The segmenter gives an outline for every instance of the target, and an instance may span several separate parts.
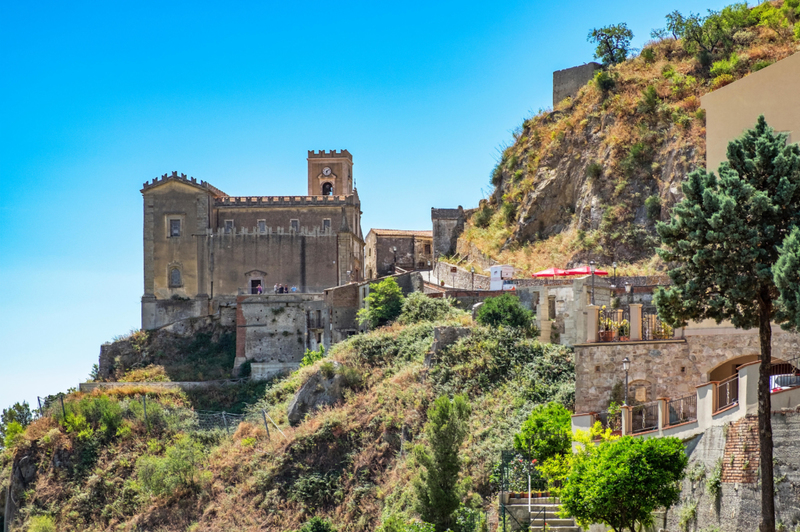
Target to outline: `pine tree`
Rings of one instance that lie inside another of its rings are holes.
[[[730,320],[735,327],[745,329],[759,327],[761,362],[758,385],[758,405],[762,502],[761,532],[775,532],[774,494],[769,384],[771,357],[771,323],[786,321],[773,275],[773,269],[779,257],[779,248],[790,233],[800,225],[800,148],[796,145],[786,145],[786,135],[774,133],[761,115],[755,127],[728,144],[727,160],[719,166],[719,176],[702,168],[690,173],[682,187],[685,198],[674,206],[670,223],[659,223],[657,229],[665,247],[658,252],[666,262],[674,266],[669,272],[673,285],[656,293],[655,300],[662,318],[673,326],[684,326],[687,322],[705,319]]]
[[[467,421],[470,414],[470,407],[464,396],[456,395],[451,402],[447,396],[440,396],[428,411],[428,422],[425,429],[428,439],[427,446],[417,445],[414,450],[415,459],[422,467],[414,481],[414,486],[417,498],[416,509],[424,521],[435,525],[437,532],[442,532],[452,525],[452,514],[459,506],[464,490],[459,480],[460,466],[459,449],[467,433]]]

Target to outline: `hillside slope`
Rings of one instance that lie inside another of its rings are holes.
[[[449,320],[449,325],[468,325],[471,334],[437,353],[436,362],[429,369],[423,362],[433,343],[434,322],[395,325],[354,337],[332,349],[332,356],[272,383],[261,400],[230,437],[222,430],[203,430],[184,393],[135,387],[67,396],[65,420],[59,405],[27,428],[10,449],[0,455],[0,494],[9,489],[21,506],[18,516],[21,531],[42,519],[59,530],[241,531],[246,530],[291,531],[316,515],[330,518],[341,531],[371,531],[393,515],[404,521],[412,516],[413,495],[408,485],[415,471],[411,448],[425,439],[423,428],[431,400],[442,394],[466,393],[471,404],[470,433],[463,448],[464,474],[471,487],[463,502],[474,508],[489,509],[493,500],[493,478],[501,449],[511,448],[514,435],[532,406],[553,399],[569,405],[574,398],[574,369],[571,350],[523,338],[514,332],[473,326],[466,315]],[[341,376],[346,388],[343,403],[311,413],[298,427],[287,424],[287,407],[295,392],[316,372]],[[264,408],[280,425],[285,437],[273,430],[268,440],[259,408]],[[141,397],[146,395],[148,419],[146,424]]]
[[[602,264],[625,263],[624,271],[649,273],[660,267],[653,255],[658,242],[654,224],[669,217],[671,206],[681,198],[680,183],[689,172],[705,163],[705,117],[698,97],[794,53],[798,49],[796,24],[800,11],[792,0],[763,5],[750,11],[740,5],[725,9],[727,40],[712,56],[688,52],[683,39],[666,38],[648,43],[640,55],[608,69],[579,91],[575,98],[560,102],[553,111],[544,111],[527,120],[515,131],[513,144],[506,148],[490,179],[495,190],[472,217],[458,244],[460,257],[485,265],[487,260],[513,264],[528,273],[551,266],[570,266],[593,259]],[[776,27],[771,15],[781,23]]]

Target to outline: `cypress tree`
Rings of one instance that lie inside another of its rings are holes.
[[[452,525],[452,514],[459,506],[464,491],[459,479],[461,463],[459,456],[459,449],[467,433],[467,421],[470,414],[470,407],[464,396],[456,395],[452,401],[446,396],[439,397],[428,411],[428,422],[425,429],[428,439],[428,446],[417,445],[414,450],[414,455],[417,461],[422,467],[414,481],[414,486],[417,500],[416,509],[424,521],[435,525],[437,532],[442,532]]]
[[[687,322],[705,319],[730,320],[735,327],[744,329],[759,328],[761,362],[758,384],[758,410],[762,499],[761,532],[775,532],[770,390],[769,383],[771,356],[772,322],[781,323],[787,320],[773,274],[783,241],[800,225],[800,147],[786,144],[786,135],[775,133],[761,115],[755,127],[728,144],[727,161],[719,165],[718,176],[701,168],[689,174],[682,188],[685,198],[675,205],[670,222],[658,224],[657,230],[665,247],[657,251],[670,266],[669,274],[674,285],[656,292],[655,301],[662,319],[673,326],[684,326]]]

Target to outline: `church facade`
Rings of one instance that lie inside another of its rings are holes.
[[[362,235],[360,202],[353,181],[353,160],[348,150],[308,152],[307,196],[230,196],[206,182],[175,172],[144,184],[141,190],[144,203],[144,294],[142,298],[142,329],[155,329],[183,319],[211,314],[221,305],[235,306],[237,296],[245,294],[272,293],[275,285],[280,284],[305,294],[322,294],[324,289],[363,280],[364,240]]]

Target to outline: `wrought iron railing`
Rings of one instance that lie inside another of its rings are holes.
[[[593,425],[599,421],[603,430],[610,429],[613,431],[622,431],[622,423],[621,412],[616,412],[610,413],[606,411],[594,414]]]
[[[630,311],[629,307],[621,308],[604,308],[600,309],[598,317],[598,335],[601,342],[626,341],[630,338]]]
[[[655,307],[642,307],[642,339],[648,341],[670,339],[673,337],[674,331],[672,327],[667,324],[662,322]]]
[[[770,389],[783,388],[792,388],[800,386],[800,357],[796,357],[784,362],[772,363],[770,374]]]
[[[739,397],[739,378],[738,373],[722,381],[717,384],[717,406],[715,411],[718,411],[738,403]]]
[[[688,395],[668,401],[667,407],[669,420],[668,421],[669,425],[675,425],[697,420],[697,394],[693,393]]]
[[[654,430],[658,429],[658,402],[652,402],[633,406],[631,410],[631,431],[633,434]]]

